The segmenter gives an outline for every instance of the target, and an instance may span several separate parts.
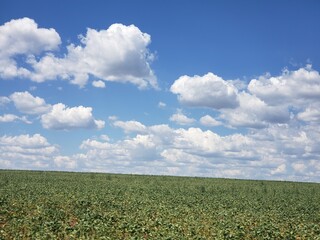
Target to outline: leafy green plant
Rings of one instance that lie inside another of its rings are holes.
[[[301,183],[266,181],[255,181],[200,178],[124,175],[92,173],[43,172],[29,171],[8,171],[0,170],[0,239],[320,239],[320,184],[312,183]]]

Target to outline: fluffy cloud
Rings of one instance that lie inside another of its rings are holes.
[[[274,175],[280,174],[284,174],[286,170],[286,165],[284,164],[279,165],[278,167],[271,171],[271,174]]]
[[[146,132],[146,126],[137,121],[129,121],[123,122],[125,121],[117,121],[113,122],[113,125],[122,129],[127,133],[134,132],[138,133],[142,133]]]
[[[47,139],[39,134],[33,134],[35,135],[0,136],[0,168],[5,169],[52,169],[62,170],[71,169],[75,169],[77,166],[77,162],[69,157],[65,156],[58,155],[59,151],[58,147],[49,143]]]
[[[199,128],[190,128],[188,129],[178,129],[175,131],[177,135],[174,141],[174,145],[175,149],[179,149],[193,155],[205,157],[216,157],[215,161],[219,161],[219,157],[229,158],[233,159],[246,159],[252,157],[254,150],[251,149],[251,145],[254,143],[249,138],[240,134],[236,134],[224,137],[222,137],[215,133],[209,130],[204,131]],[[251,153],[247,152],[251,150]]]
[[[0,116],[0,122],[12,122],[16,120],[17,118],[18,120],[18,116],[11,114],[6,114],[2,116]]]
[[[47,139],[38,134],[33,135],[7,136],[0,137],[0,167],[5,168],[68,169],[79,169],[85,171],[102,171],[127,173],[166,174],[219,177],[299,180],[297,181],[320,181],[320,154],[319,147],[320,131],[317,125],[302,125],[274,124],[262,129],[253,129],[245,134],[236,133],[224,136],[209,130],[205,131],[199,128],[172,128],[167,125],[159,125],[147,126],[136,121],[121,121],[113,119],[121,129],[128,134],[124,139],[116,140],[110,140],[109,136],[103,135],[82,141],[80,148],[81,152],[70,156],[59,156],[57,147],[48,143]],[[62,106],[64,111],[68,109]]]
[[[297,116],[298,119],[307,122],[315,122],[320,123],[320,103],[313,103],[315,104],[310,104],[304,111],[299,113]]]
[[[4,106],[9,103],[10,103],[11,99],[10,101],[10,98],[4,96],[0,96],[0,107],[3,106]]]
[[[112,141],[108,138],[94,139],[86,139],[81,145],[82,153],[71,157],[81,163],[85,170],[132,173],[190,175],[222,177],[278,179],[313,181],[320,181],[320,153],[317,147],[320,136],[320,132],[317,127],[297,126],[293,127],[286,124],[275,124],[263,129],[256,129],[246,134],[234,134],[222,136],[210,130],[204,131],[199,128],[183,128],[173,129],[166,125],[146,126],[140,123],[144,128],[144,132],[140,132],[133,136],[126,136],[125,140]]]
[[[10,57],[19,54],[38,54],[45,51],[55,50],[61,42],[60,38],[57,32],[53,29],[38,28],[38,27],[34,20],[27,18],[20,18],[22,19],[12,20],[4,24],[5,25],[0,26],[0,36],[1,34],[0,42],[1,56],[8,56]]]
[[[25,123],[30,124],[32,123],[24,116],[23,117],[19,117],[13,114],[5,114],[2,116],[0,116],[0,124],[1,122],[4,123],[13,122],[17,120],[19,120]]]
[[[222,125],[222,122],[218,121],[212,117],[208,115],[206,115],[200,118],[200,123],[205,126],[212,127],[218,126]]]
[[[78,160],[76,161],[81,163],[85,169],[90,170],[99,171],[105,171],[105,169],[109,169],[109,171],[116,172],[135,172],[136,169],[144,165],[150,161],[154,163],[154,161],[157,156],[157,147],[154,140],[152,135],[144,135],[138,134],[134,137],[123,140],[113,143],[106,140],[102,141],[88,139],[83,142],[80,147],[81,149],[87,152],[84,154],[79,154],[72,157]]]
[[[97,31],[89,28],[86,35],[82,37],[81,41],[84,46],[69,46],[69,55],[76,58],[76,63],[85,60],[84,64],[87,69],[87,73],[90,73],[102,79],[111,81],[130,82],[137,85],[141,88],[145,88],[149,85],[153,87],[157,87],[156,79],[149,65],[150,62],[153,57],[149,52],[147,48],[151,41],[150,35],[143,33],[134,25],[127,26],[120,24],[113,24],[106,30]]]
[[[176,112],[178,113],[172,115],[169,120],[176,123],[180,125],[189,125],[195,122],[196,120],[192,118],[190,118],[185,115],[180,111]]]
[[[280,76],[273,77],[269,75],[258,77],[260,78],[251,80],[248,86],[250,93],[254,94],[268,104],[273,105],[281,105],[283,104],[297,106],[305,106],[305,104],[315,101],[320,101],[320,77],[319,72],[313,70],[311,65],[307,65],[307,67],[299,69],[295,71],[284,70]]]
[[[183,76],[176,80],[171,87],[171,92],[178,95],[178,100],[183,104],[189,106],[211,108],[218,114],[219,118],[224,120],[224,125],[233,128],[243,127],[248,128],[265,128],[273,124],[279,124],[288,123],[295,120],[314,123],[319,122],[320,116],[319,116],[320,84],[320,75],[318,71],[312,69],[311,64],[294,71],[284,70],[280,76],[263,75],[256,79],[252,79],[246,87],[243,81],[240,85],[239,80],[225,80],[211,73],[202,76],[197,76],[191,77],[187,76]],[[208,125],[208,120],[206,124],[203,118],[201,124]]]
[[[57,49],[61,42],[60,37],[54,29],[50,28],[51,29],[38,28],[38,27],[34,20],[27,18],[21,18],[23,19],[12,20],[6,23],[0,27],[0,76],[4,78],[19,77],[27,77],[30,75],[30,71],[22,67],[18,67],[16,62],[13,57],[15,56],[24,55],[39,54],[44,51],[51,51]]]
[[[17,109],[23,113],[28,114],[39,115],[42,126],[47,129],[64,130],[68,130],[81,128],[94,129],[101,129],[105,127],[105,122],[101,120],[97,120],[93,117],[92,112],[92,107],[87,107],[79,106],[70,108],[61,103],[53,105],[47,104],[44,99],[36,96],[31,95],[29,92],[16,92],[10,95],[6,102],[12,101]],[[5,114],[2,116],[0,116],[0,122],[12,122],[16,120],[19,120],[25,123],[30,124],[31,122],[24,116],[20,117],[13,114]],[[2,98],[6,99],[5,97]]]
[[[0,76],[4,78],[21,77],[28,78],[36,82],[43,82],[49,80],[54,80],[58,78],[69,81],[82,87],[88,82],[90,75],[106,81],[125,82],[129,82],[136,85],[140,88],[148,88],[146,87],[158,88],[157,84],[157,80],[150,66],[150,64],[154,58],[153,54],[149,52],[147,47],[151,42],[151,37],[146,33],[141,32],[140,29],[133,25],[126,26],[122,24],[113,24],[108,29],[99,31],[88,28],[85,36],[80,35],[81,44],[77,45],[71,44],[67,46],[67,52],[63,58],[56,57],[51,50],[56,50],[61,41],[59,36],[54,29],[48,29],[38,28],[33,19],[26,18],[9,21],[0,27],[0,66]],[[17,62],[13,58],[17,56],[26,56],[24,64],[28,64],[29,68],[19,67]],[[101,87],[103,82],[98,81],[94,81],[92,85]]]
[[[138,173],[144,172],[150,174],[164,174],[189,175],[200,174],[203,167],[213,166],[209,159],[206,159],[205,155],[209,155],[216,151],[220,152],[217,145],[222,145],[218,135],[211,132],[202,132],[200,129],[192,128],[188,130],[180,129],[175,130],[170,128],[166,125],[156,125],[147,127],[145,134],[137,134],[136,136],[117,141],[118,142],[100,141],[89,139],[85,140],[81,145],[81,149],[87,151],[83,154],[79,154],[73,157],[79,159],[76,161],[83,162],[86,169],[93,169],[96,171],[104,171],[106,170],[114,172]],[[191,168],[190,163],[194,164]]]
[[[99,80],[100,81],[93,81],[92,84],[94,87],[99,88],[105,88],[105,83],[103,81]]]
[[[237,89],[229,82],[224,80],[220,77],[211,73],[209,73],[203,76],[182,76],[174,82],[170,89],[171,92],[178,95],[178,100],[183,104],[190,106],[202,107],[206,107],[216,109],[230,108],[234,108],[238,106],[239,102],[237,96]]]
[[[57,147],[52,145],[48,143],[47,139],[39,134],[32,135],[4,136],[0,136],[0,168],[5,168],[28,169],[45,169],[49,167],[51,163],[52,158],[58,151]]]
[[[28,92],[16,92],[11,95],[10,94],[10,98],[13,102],[15,106],[20,112],[28,114],[34,114],[39,115],[47,112],[50,111],[51,107],[49,104],[46,104],[45,100],[39,97],[35,97]]]
[[[92,107],[85,107],[81,106],[70,108],[61,103],[53,105],[51,111],[41,116],[41,122],[43,127],[47,129],[64,130],[79,128],[95,128],[99,129],[104,128],[105,122],[101,120],[95,120],[92,115]]]
[[[268,106],[265,102],[253,95],[249,94],[245,92],[241,92],[238,97],[240,104],[238,108],[234,109],[225,109],[221,110],[220,118],[224,119],[233,127],[238,127],[261,128],[265,127],[269,124],[278,123],[284,123],[290,121],[290,114],[287,108],[280,106]]]
[[[67,156],[56,156],[53,161],[55,165],[58,169],[64,169],[62,170],[69,169],[75,169],[77,166],[77,162],[73,159]]]

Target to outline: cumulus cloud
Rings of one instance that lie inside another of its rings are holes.
[[[181,103],[189,106],[200,107],[206,107],[215,109],[232,108],[236,108],[239,104],[237,96],[237,89],[229,82],[224,80],[220,77],[212,73],[209,73],[203,76],[196,76],[198,75],[192,77],[188,76],[182,76],[174,82],[170,89],[171,92],[178,95],[178,99]]]
[[[80,146],[80,152],[70,156],[59,155],[57,147],[48,143],[47,139],[38,134],[33,135],[5,136],[0,137],[0,167],[5,168],[25,168],[80,169],[86,171],[100,171],[130,173],[191,175],[201,176],[270,179],[282,179],[304,181],[320,181],[320,154],[319,147],[320,131],[318,125],[291,125],[287,123],[279,124],[273,124],[261,129],[256,128],[244,134],[234,133],[224,136],[210,130],[205,131],[197,127],[183,128],[172,128],[167,125],[156,125],[148,126],[136,121],[121,121],[112,117],[113,125],[123,129],[127,134],[124,139],[112,140],[106,135],[90,138],[83,141]],[[69,108],[61,106],[62,111],[68,112]],[[206,117],[209,122],[213,119]],[[68,115],[63,112],[62,116]],[[70,111],[69,115],[74,116]]]
[[[37,24],[34,20],[27,18],[22,18],[20,19],[12,20],[6,23],[0,27],[0,36],[1,34],[0,42],[1,56],[7,56],[11,57],[17,54],[38,54],[44,51],[48,51],[57,49],[61,41],[59,36],[57,32],[53,29],[38,28]]]
[[[206,115],[200,118],[200,123],[205,126],[212,127],[219,126],[223,124],[223,123],[219,121],[208,115]]]
[[[39,97],[35,97],[28,92],[16,92],[12,94],[11,93],[10,98],[13,102],[15,106],[20,112],[28,114],[34,114],[39,115],[47,112],[50,111],[51,107],[49,104],[46,104],[45,100]]]
[[[16,120],[17,118],[18,120],[18,116],[11,114],[5,114],[2,116],[0,116],[0,122],[12,122]]]
[[[315,122],[320,123],[320,103],[313,103],[315,104],[311,104],[303,111],[299,113],[298,112],[297,118],[300,120],[307,122]]]
[[[108,139],[100,141],[95,139],[86,139],[81,145],[81,149],[86,151],[86,153],[75,155],[79,162],[83,162],[88,168],[97,167],[102,171],[106,169],[113,171],[130,172],[141,171],[141,166],[146,167],[150,173],[157,174],[161,173],[166,175],[170,172],[174,172],[179,175],[190,175],[199,174],[203,175],[203,169],[212,167],[221,164],[223,156],[228,158],[232,162],[238,159],[247,159],[252,157],[248,151],[249,145],[254,143],[244,136],[240,135],[235,135],[228,137],[222,137],[211,131],[203,131],[198,128],[180,129],[173,129],[165,125],[146,126],[145,133],[139,133],[135,136],[114,142],[110,142]],[[195,164],[190,167],[190,163]]]
[[[280,165],[273,170],[271,170],[271,174],[274,175],[280,174],[284,174],[286,170],[286,165],[284,164],[282,164]]]
[[[53,105],[51,111],[41,116],[41,122],[43,127],[47,129],[64,130],[74,129],[79,128],[94,128],[99,129],[104,128],[105,122],[101,120],[95,120],[92,114],[92,107],[87,107],[79,106],[77,107],[69,108],[65,105],[61,103]]]
[[[38,26],[34,20],[27,18],[22,18],[20,19],[12,20],[6,23],[0,27],[0,72],[0,76],[4,78],[21,77],[29,77],[31,73],[29,70],[23,67],[19,67],[14,59],[15,56],[25,55],[26,56],[34,54],[39,54],[44,51],[49,51],[56,50],[61,42],[59,34],[53,29],[38,28]]]
[[[147,48],[151,41],[150,35],[141,32],[140,29],[133,25],[127,26],[120,24],[113,24],[106,30],[97,31],[97,30],[88,28],[86,36],[81,37],[82,46],[69,46],[69,55],[77,57],[76,62],[84,58],[87,72],[102,79],[111,81],[130,82],[142,88],[144,88],[148,86],[157,87],[156,79],[149,65],[151,60],[153,57]]]
[[[247,85],[244,82],[240,83],[239,80],[225,80],[211,73],[202,76],[196,76],[192,77],[186,76],[182,76],[174,82],[171,88],[171,92],[178,95],[178,100],[183,104],[187,106],[207,108],[211,108],[217,114],[219,118],[224,120],[224,125],[233,128],[243,127],[248,128],[265,128],[273,124],[281,124],[296,120],[314,123],[319,121],[319,108],[318,103],[320,99],[320,76],[319,72],[313,69],[311,65],[307,66],[294,71],[284,70],[280,76],[263,75],[256,79],[252,79]]]
[[[58,152],[58,148],[55,146],[50,144],[47,139],[39,134],[30,135],[26,135],[10,136],[5,135],[0,137],[0,168],[30,169],[45,169],[50,166],[52,157]]]
[[[62,103],[51,105],[46,103],[44,99],[36,96],[31,95],[29,92],[16,92],[10,95],[6,102],[12,101],[17,109],[22,113],[35,115],[39,116],[42,126],[47,129],[62,130],[68,130],[81,128],[94,129],[100,129],[104,128],[105,124],[104,120],[97,120],[93,117],[92,112],[92,108],[90,107],[79,106],[75,107],[68,107]],[[13,114],[6,114],[0,117],[0,122],[12,122],[18,120],[31,125],[31,121],[28,120],[26,116],[19,117]]]
[[[11,102],[10,98],[4,96],[0,96],[0,107],[4,106],[9,103]]]
[[[82,142],[80,148],[87,152],[84,154],[80,154],[73,156],[79,162],[86,168],[96,171],[104,171],[107,167],[109,171],[118,172],[129,172],[134,171],[138,168],[145,165],[149,161],[154,163],[155,158],[157,158],[157,147],[154,140],[152,135],[145,135],[137,134],[136,136],[123,140],[118,141],[114,143],[105,140],[103,141],[88,139]]]
[[[138,133],[142,133],[146,132],[146,126],[137,121],[120,121],[118,120],[113,122],[113,125],[122,129],[127,133],[134,132]]]
[[[81,147],[83,153],[74,155],[74,159],[88,170],[130,173],[191,175],[219,177],[255,178],[272,179],[281,179],[285,178],[289,180],[320,181],[318,177],[320,172],[320,152],[317,146],[320,138],[320,130],[315,126],[290,126],[286,124],[274,124],[262,129],[254,129],[246,134],[235,133],[230,135],[222,136],[210,130],[204,130],[192,127],[186,129],[182,128],[175,129],[165,125],[146,126],[141,123],[143,130],[132,136],[126,135],[125,139],[111,142],[109,138],[89,139],[82,142]],[[134,125],[139,125],[136,121]]]
[[[55,165],[58,169],[64,169],[62,170],[69,169],[75,169],[77,166],[77,162],[73,159],[67,156],[56,156],[53,161]]]
[[[67,53],[61,58],[55,56],[53,50],[57,50],[61,41],[57,32],[53,29],[39,28],[33,19],[25,18],[9,21],[0,27],[0,35],[2,36],[0,40],[0,76],[3,78],[21,77],[30,79],[36,82],[41,82],[58,79],[66,80],[81,87],[85,86],[89,79],[89,75],[106,81],[125,82],[129,82],[137,86],[142,89],[147,87],[158,88],[156,76],[150,66],[155,56],[149,51],[148,46],[151,42],[151,38],[149,34],[141,32],[139,28],[133,25],[113,24],[105,30],[97,30],[88,28],[86,34],[79,37],[81,43],[77,45],[73,43],[67,46]],[[18,56],[24,56],[26,60],[23,65],[27,65],[27,68],[19,66],[15,59]],[[103,82],[98,81],[94,81],[92,85],[101,87]]]
[[[104,82],[100,80],[98,81],[93,81],[92,84],[94,87],[99,88],[105,88],[105,82]]]
[[[284,123],[290,121],[290,114],[287,108],[282,106],[268,106],[265,102],[253,95],[249,94],[245,92],[241,92],[238,96],[239,101],[240,105],[235,109],[225,109],[221,110],[220,117],[233,127],[238,127],[261,128],[265,127],[269,124],[278,123]]]
[[[269,75],[261,76],[257,79],[251,80],[248,86],[248,90],[267,103],[271,105],[279,105],[283,104],[299,106],[304,106],[309,103],[313,101],[320,101],[320,76],[318,71],[313,70],[311,65],[307,65],[305,68],[301,68],[295,71],[290,71],[285,69],[280,76],[273,77]]]
[[[180,125],[190,125],[196,121],[195,119],[191,118],[190,118],[185,115],[180,111],[178,111],[178,112],[172,115],[169,120],[176,123]]]
[[[17,120],[21,121],[28,124],[31,124],[32,122],[28,120],[25,116],[20,117],[13,114],[5,114],[2,116],[0,116],[0,122],[4,123],[13,122]]]

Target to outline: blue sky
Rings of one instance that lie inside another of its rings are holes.
[[[303,1],[61,1],[1,1],[0,9],[0,169],[31,169],[175,175],[305,181],[320,181],[320,127],[320,62],[319,1]]]

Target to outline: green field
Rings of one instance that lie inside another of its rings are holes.
[[[214,179],[206,178],[124,175],[89,173],[43,172],[27,171],[10,171],[0,170],[0,239],[320,239],[320,184],[308,183]]]

